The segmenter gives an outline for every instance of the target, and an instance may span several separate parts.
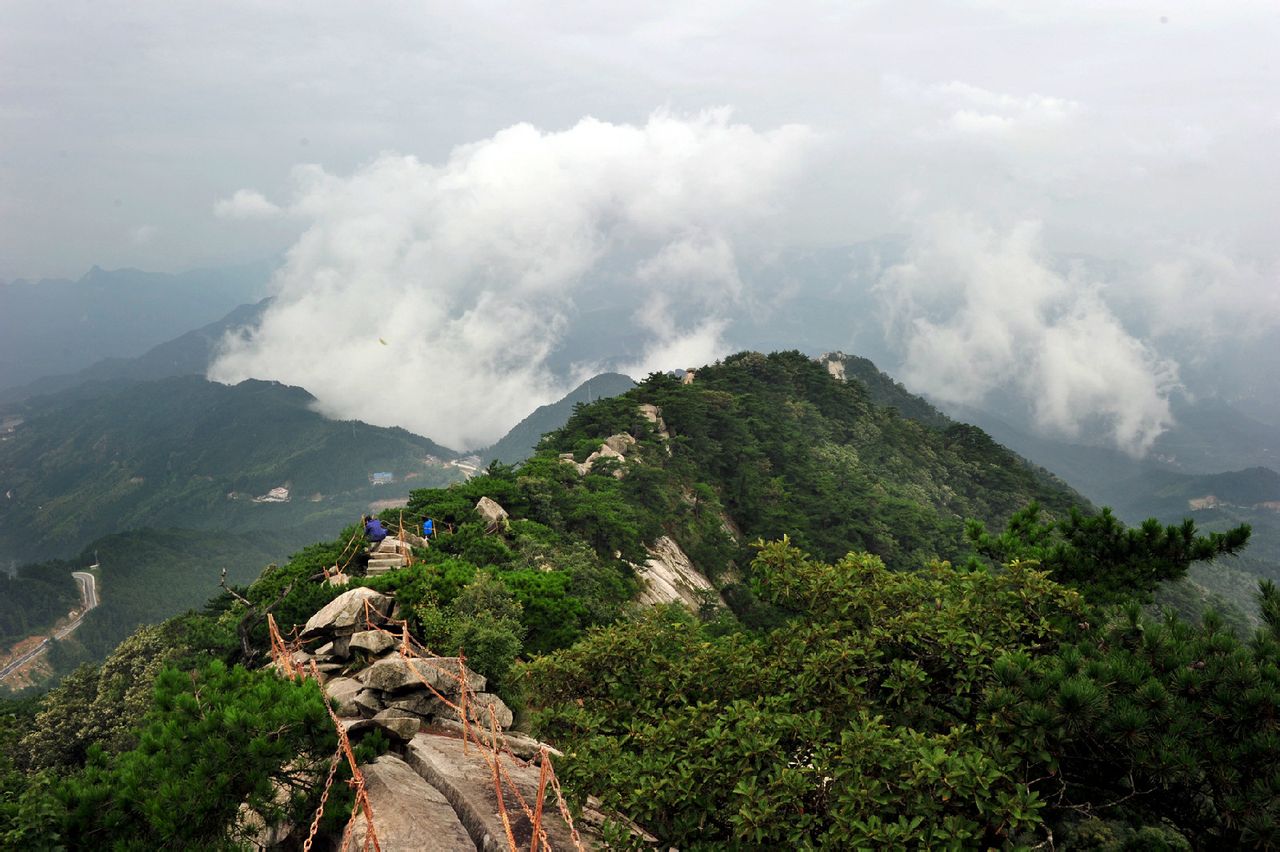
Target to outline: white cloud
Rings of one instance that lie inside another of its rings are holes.
[[[1163,251],[1144,264],[1132,288],[1127,293],[1130,311],[1143,318],[1151,334],[1160,337],[1191,334],[1203,345],[1226,336],[1252,336],[1280,326],[1280,264],[1267,265],[1245,259],[1238,253],[1208,242],[1163,247]]]
[[[230,197],[217,201],[214,206],[214,214],[220,218],[235,219],[266,219],[280,217],[284,212],[280,207],[270,201],[261,192],[241,188]]]
[[[900,342],[906,385],[946,401],[980,406],[996,390],[1015,390],[1042,429],[1075,438],[1087,431],[1102,430],[1119,448],[1141,455],[1172,422],[1168,397],[1177,384],[1176,367],[1128,332],[1104,302],[1096,285],[1052,270],[1043,255],[1039,223],[1024,222],[1003,233],[959,216],[936,216],[914,237],[907,261],[887,269],[877,286],[886,310],[888,334]]]
[[[438,167],[408,156],[385,154],[346,178],[308,166],[294,172],[299,193],[287,211],[312,223],[292,248],[276,282],[278,297],[254,333],[228,339],[209,376],[228,383],[250,377],[271,378],[308,388],[327,414],[408,428],[458,448],[487,445],[535,406],[562,392],[565,380],[552,374],[546,363],[564,337],[576,298],[606,285],[591,273],[605,264],[638,259],[625,286],[655,296],[640,323],[649,340],[643,366],[682,367],[724,353],[715,306],[738,298],[734,246],[748,228],[757,241],[778,192],[802,159],[810,134],[803,126],[785,126],[765,133],[731,121],[726,109],[685,118],[658,112],[641,127],[584,119],[568,130],[551,134],[522,123],[457,150]],[[676,322],[665,307],[675,302],[701,306],[692,320]]]
[[[131,229],[130,236],[133,243],[140,246],[146,245],[152,242],[158,231],[156,226],[148,224],[142,224]]]
[[[1062,124],[1072,119],[1080,110],[1080,104],[1070,99],[1035,94],[1019,96],[995,92],[959,81],[952,82],[935,87],[935,91],[960,105],[950,116],[950,125],[958,131],[974,133],[991,132],[1005,132],[1019,126],[1049,126]]]

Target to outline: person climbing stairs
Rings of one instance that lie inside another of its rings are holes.
[[[409,557],[411,546],[408,542],[402,542],[397,538],[389,535],[378,542],[370,544],[367,574],[371,576],[406,567],[409,563]]]

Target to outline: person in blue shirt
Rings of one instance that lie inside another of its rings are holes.
[[[386,538],[389,533],[383,521],[366,515],[364,519],[365,534],[368,542],[373,545],[377,545]]]
[[[423,535],[424,538],[429,538],[433,535],[434,529],[433,519],[429,518],[425,518],[422,525]]]

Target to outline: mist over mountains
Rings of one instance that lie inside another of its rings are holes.
[[[683,116],[657,112],[644,124],[611,124],[588,118],[554,133],[521,124],[457,149],[440,165],[388,154],[344,177],[312,167],[295,172],[293,198],[271,201],[249,189],[218,202],[219,215],[245,218],[290,217],[303,229],[273,284],[277,297],[258,327],[228,339],[210,374],[214,379],[270,378],[311,387],[327,414],[349,416],[362,381],[372,373],[391,392],[372,420],[435,435],[456,446],[480,446],[493,440],[525,411],[558,397],[587,376],[608,369],[633,375],[703,363],[739,348],[815,347],[815,331],[836,332],[824,342],[874,356],[919,391],[954,405],[1009,404],[1035,431],[1144,456],[1175,421],[1173,401],[1219,394],[1216,378],[1226,366],[1273,350],[1280,314],[1276,269],[1194,245],[1182,252],[1153,242],[1111,258],[1055,251],[1048,223],[1032,217],[997,220],[940,206],[917,213],[903,237],[818,252],[800,247],[780,223],[813,161],[816,128],[790,125],[760,129],[735,121],[727,110]],[[1275,392],[1241,376],[1235,391],[1267,398],[1256,410],[1273,411]],[[412,402],[426,375],[436,394]]]
[[[108,358],[130,358],[200,326],[217,321],[235,307],[263,298],[273,267],[269,263],[195,270],[179,274],[165,274],[132,269],[106,270],[95,266],[77,280],[56,279],[0,281],[0,392],[50,376],[73,373]]]

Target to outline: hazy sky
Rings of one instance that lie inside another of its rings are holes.
[[[11,0],[0,7],[0,278],[81,275],[90,264],[169,270],[290,254],[277,286],[283,302],[256,338],[233,345],[220,376],[262,375],[307,385],[334,413],[352,415],[340,364],[374,370],[438,362],[445,351],[499,388],[482,407],[383,416],[455,444],[486,440],[567,382],[543,367],[600,264],[631,265],[633,286],[653,291],[635,322],[653,335],[638,369],[722,353],[730,308],[754,300],[743,271],[789,245],[845,245],[895,232],[908,247],[867,289],[911,387],[970,403],[1001,387],[1024,392],[1039,423],[1070,435],[1086,414],[1103,416],[1116,444],[1140,451],[1169,421],[1167,402],[1190,343],[1265,332],[1280,324],[1280,156],[1280,5],[1273,2],[1086,2],[596,3],[40,3]],[[332,341],[364,297],[412,305],[419,324],[335,351]],[[1077,253],[1103,260],[1074,270],[1053,260]],[[505,336],[476,318],[503,317]]]

